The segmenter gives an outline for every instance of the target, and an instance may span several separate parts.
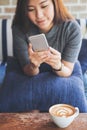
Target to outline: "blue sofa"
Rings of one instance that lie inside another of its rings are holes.
[[[63,78],[59,77],[52,73],[51,67],[45,64],[42,64],[40,68],[40,74],[36,76],[32,77],[27,77],[29,76],[24,75],[18,62],[13,55],[12,42],[11,23],[12,19],[1,19],[0,22],[1,31],[0,34],[0,112],[20,112],[29,111],[35,109],[37,109],[41,111],[48,111],[49,107],[54,104],[59,103],[65,103],[70,104],[76,106],[80,108],[80,112],[87,112],[87,101],[84,95],[84,90],[87,97],[87,48],[87,22],[85,19],[77,20],[80,25],[81,25],[83,37],[82,45],[78,60],[75,65],[74,70],[72,74],[69,78]]]

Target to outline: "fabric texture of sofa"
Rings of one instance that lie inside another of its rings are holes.
[[[11,19],[2,19],[4,20],[0,20],[0,26],[1,30],[0,35],[0,64],[1,62],[0,69],[0,112],[9,112],[24,111],[28,111],[34,109],[38,109],[42,111],[48,111],[49,107],[54,104],[59,103],[65,103],[73,105],[79,107],[81,112],[87,112],[87,106],[86,108],[87,102],[84,96],[84,87],[85,89],[85,93],[87,97],[87,95],[87,46],[87,20],[83,19],[79,20],[77,20],[80,25],[81,25],[83,37],[82,45],[78,60],[80,61],[75,64],[75,66],[74,70],[72,74],[69,78],[64,78],[58,77],[51,72],[51,67],[45,64],[42,64],[40,68],[40,75],[35,76],[33,77],[29,77],[23,74],[17,61],[13,56],[12,42],[11,23]],[[83,86],[83,82],[84,80],[84,84]],[[83,101],[83,102],[80,101],[84,100]]]

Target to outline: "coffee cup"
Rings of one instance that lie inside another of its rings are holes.
[[[70,105],[66,104],[57,104],[55,105],[54,105],[49,108],[49,112],[51,117],[53,121],[58,127],[63,128],[68,127],[79,114],[79,108],[78,107],[74,107]]]

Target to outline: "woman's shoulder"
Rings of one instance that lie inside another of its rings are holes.
[[[22,39],[26,40],[28,34],[26,33],[25,33],[16,26],[14,25],[12,28],[12,34],[15,40],[16,39],[17,40]]]
[[[81,28],[79,24],[76,20],[71,20],[63,22],[62,27],[62,29],[64,33],[65,36],[65,33],[67,37],[71,35],[73,36],[74,34],[74,36],[77,35],[75,36],[79,35],[77,36],[81,37]]]
[[[79,31],[80,30],[80,26],[78,22],[75,20],[71,20],[64,22],[64,26],[68,28],[67,29],[72,30],[76,29],[75,30],[77,29]]]
[[[20,28],[15,25],[12,26],[12,31],[16,33],[21,33],[23,32],[19,29]]]

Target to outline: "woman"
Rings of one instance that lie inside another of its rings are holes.
[[[28,77],[32,76],[33,80],[32,81],[36,81],[34,86],[29,87],[29,93],[30,92],[34,94],[32,97],[33,107],[32,109],[47,110],[52,104],[61,103],[67,103],[79,107],[81,113],[82,112],[87,112],[87,105],[84,93],[82,81],[79,76],[80,75],[76,72],[78,71],[78,66],[75,70],[75,64],[78,58],[78,56],[81,46],[82,38],[80,28],[78,24],[73,17],[68,11],[65,7],[62,0],[18,0],[17,5],[16,11],[12,26],[13,37],[13,41],[14,55],[16,57],[20,64],[23,71]],[[49,49],[47,51],[35,52],[32,47],[32,44],[28,41],[29,36],[35,35],[38,34],[42,34],[40,33],[44,33],[47,39],[49,45]],[[46,73],[40,75],[41,69],[43,65],[44,64],[50,67],[50,69],[44,68],[44,71],[50,71],[50,73],[46,75]],[[41,83],[37,83],[40,82],[41,81],[44,83],[43,88]],[[79,85],[76,85],[78,81],[79,80],[80,80]],[[31,80],[28,85],[30,86]],[[39,81],[38,82],[38,76],[40,81]],[[23,84],[19,85],[22,86]]]
[[[74,64],[78,56],[80,50],[81,44],[81,33],[79,25],[78,25],[74,19],[68,12],[64,6],[62,0],[26,0],[24,1],[18,0],[17,6],[16,13],[13,23],[13,29],[14,47],[14,51],[15,55],[18,59],[23,69],[24,73],[31,76],[33,75],[37,75],[39,72],[39,68],[42,63],[46,63],[52,67],[54,73],[60,76],[62,76],[67,77],[71,75],[74,67]],[[31,35],[39,34],[40,33],[44,33],[46,36],[50,47],[48,51],[36,52],[33,51],[32,46],[30,43],[28,49],[28,42],[25,40]]]

